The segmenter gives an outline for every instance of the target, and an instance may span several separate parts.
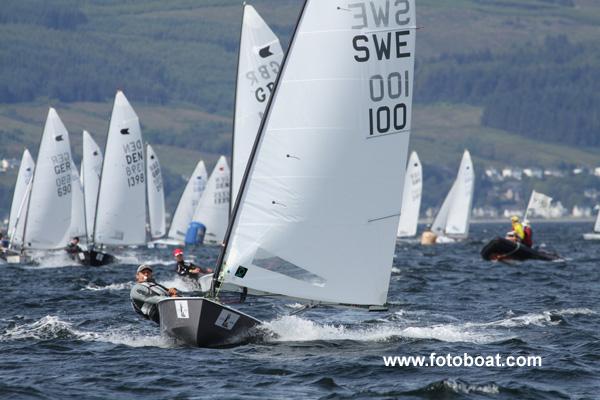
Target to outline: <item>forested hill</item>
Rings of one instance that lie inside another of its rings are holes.
[[[242,0],[2,0],[0,16],[0,158],[19,158],[25,145],[35,154],[48,106],[56,107],[71,134],[76,163],[81,152],[81,130],[87,128],[101,145],[106,134],[112,99],[117,88],[123,89],[140,116],[145,139],[154,144],[166,176],[169,207],[173,207],[182,189],[184,178],[201,156],[210,163],[230,150],[232,109]],[[410,142],[430,169],[427,174],[444,183],[451,178],[464,148],[471,148],[477,168],[483,165],[550,166],[598,166],[600,157],[600,0],[416,0],[418,24],[414,127]],[[303,0],[256,0],[250,1],[287,46]],[[0,217],[9,204],[16,171],[0,175]],[[435,202],[446,188],[440,186],[430,192]]]
[[[0,9],[1,61],[0,84],[0,103],[30,102],[42,98],[64,102],[86,101],[101,102],[109,101],[117,88],[126,88],[127,95],[138,102],[161,104],[184,102],[196,104],[204,111],[229,116],[232,108],[235,65],[241,9],[239,0],[147,0],[143,1],[99,0],[4,0]],[[419,23],[423,28],[419,33],[416,101],[423,103],[445,102],[469,104],[484,107],[483,124],[534,138],[581,146],[600,146],[600,30],[600,2],[592,0],[421,0],[417,2]],[[301,4],[300,0],[257,0],[252,2],[286,43]]]

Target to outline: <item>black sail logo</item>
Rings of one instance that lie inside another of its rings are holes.
[[[63,135],[59,135],[55,136],[55,141],[59,142],[63,141]]]
[[[129,132],[129,128],[123,128],[125,129],[121,129],[120,132],[123,135],[127,135],[131,132]]]
[[[260,57],[265,58],[269,57],[269,56],[273,55],[273,54],[270,49],[270,45],[260,49],[259,52]]]

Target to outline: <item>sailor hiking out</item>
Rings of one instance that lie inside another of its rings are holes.
[[[159,301],[166,297],[177,297],[179,292],[174,288],[167,288],[155,282],[152,276],[153,272],[149,265],[143,264],[138,267],[136,274],[136,283],[132,288],[130,294],[131,303],[135,311],[142,316],[159,324],[159,314],[157,305]]]

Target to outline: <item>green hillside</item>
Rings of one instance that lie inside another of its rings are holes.
[[[0,10],[0,122],[0,158],[19,157],[25,145],[35,153],[48,106],[55,106],[71,133],[77,163],[81,149],[81,131],[87,128],[102,146],[106,132],[112,99],[117,88],[122,88],[140,115],[145,139],[155,145],[166,174],[168,205],[172,208],[183,188],[184,179],[201,156],[211,166],[218,156],[229,152],[235,69],[241,14],[241,0],[141,0],[137,1],[95,0],[5,0]],[[464,147],[471,149],[478,171],[489,165],[541,166],[600,165],[600,110],[600,48],[599,44],[600,2],[593,0],[417,0],[418,32],[413,143],[424,163],[441,177],[452,176]],[[251,2],[281,38],[285,48],[302,3],[298,0],[257,0]],[[0,174],[0,216],[8,207],[15,173]]]

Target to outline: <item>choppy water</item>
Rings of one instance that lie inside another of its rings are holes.
[[[139,319],[128,303],[129,290],[137,263],[149,262],[156,266],[158,281],[181,286],[174,276],[168,250],[129,251],[123,258],[128,264],[92,269],[70,265],[62,254],[44,258],[39,267],[0,266],[0,290],[3,310],[0,320],[0,398],[121,399],[174,398],[377,398],[436,399],[599,399],[600,379],[600,242],[583,242],[580,234],[591,229],[591,224],[537,224],[536,239],[551,246],[567,259],[561,262],[527,262],[515,265],[493,264],[480,260],[479,251],[486,239],[506,230],[507,226],[473,225],[471,242],[427,248],[399,242],[390,287],[390,311],[374,314],[359,310],[313,309],[296,316],[288,315],[300,305],[275,299],[251,299],[240,308],[266,321],[266,327],[274,333],[251,344],[224,350],[200,349],[181,346],[159,336],[157,325]],[[429,356],[430,352],[479,355],[537,355],[543,358],[542,368],[487,368],[385,367],[381,356],[408,355]],[[213,265],[217,255],[217,248],[204,248],[195,254]]]

